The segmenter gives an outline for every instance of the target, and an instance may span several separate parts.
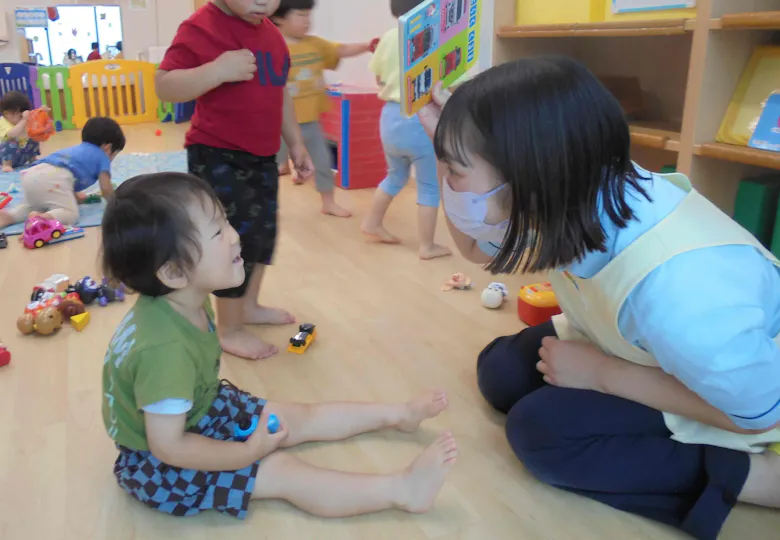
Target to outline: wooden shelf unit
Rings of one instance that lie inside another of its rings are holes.
[[[493,64],[537,54],[562,54],[574,57],[587,65],[598,75],[636,76],[664,101],[661,118],[670,118],[665,122],[632,122],[630,127],[635,156],[640,164],[656,169],[661,164],[676,164],[678,171],[688,175],[697,189],[728,213],[732,212],[738,184],[741,179],[780,170],[780,153],[776,153],[717,143],[715,137],[740,78],[755,47],[772,42],[772,30],[780,30],[780,0],[698,0],[695,19],[637,20],[603,23],[508,26],[505,22],[515,20],[515,0],[495,0]]]
[[[686,19],[677,19],[673,20],[664,20],[588,23],[511,26],[507,25],[499,27],[498,38],[528,38],[551,37],[620,37],[643,36],[662,36],[683,34],[692,30],[692,26],[688,25]]]

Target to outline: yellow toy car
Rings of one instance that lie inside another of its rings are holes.
[[[317,334],[315,325],[310,323],[304,323],[299,326],[299,332],[291,338],[287,351],[293,353],[302,355],[316,338]]]

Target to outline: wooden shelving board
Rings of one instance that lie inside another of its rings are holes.
[[[563,37],[615,37],[680,35],[692,31],[691,19],[667,19],[663,20],[629,21],[563,24],[535,25],[508,25],[500,26],[496,35],[500,38],[540,38]]]
[[[632,143],[641,146],[675,152],[679,152],[680,146],[680,131],[672,126],[663,123],[638,122],[630,124],[630,128]]]
[[[694,153],[700,156],[732,162],[780,170],[780,152],[774,152],[720,143],[707,143],[694,146]]]
[[[780,29],[780,11],[767,11],[763,12],[737,13],[724,15],[719,18],[711,19],[709,23],[710,30],[738,30],[761,29]]]

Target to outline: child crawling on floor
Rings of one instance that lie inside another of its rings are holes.
[[[11,91],[4,94],[0,102],[0,159],[2,163],[2,172],[11,172],[16,169],[33,163],[40,154],[40,144],[27,137],[27,118],[32,105],[27,95],[17,91]]]
[[[74,226],[78,220],[79,214],[78,203],[86,198],[86,190],[98,182],[103,196],[106,200],[113,195],[113,187],[111,181],[111,163],[125,145],[126,140],[121,128],[115,120],[107,117],[94,117],[87,121],[82,131],[82,144],[61,150],[39,160],[37,164],[21,173],[21,188],[24,198],[22,204],[6,210],[0,210],[0,229],[24,221],[30,217],[39,216],[60,221],[65,226]]]
[[[245,278],[238,233],[230,226],[217,196],[203,179],[184,173],[159,173],[134,177],[118,187],[114,198],[108,201],[102,225],[102,255],[106,276],[120,281],[140,295],[136,303],[115,332],[105,358],[103,376],[103,421],[119,452],[113,471],[121,488],[149,507],[175,516],[187,516],[211,509],[243,519],[251,499],[283,499],[312,514],[327,517],[345,517],[393,508],[419,513],[430,509],[458,453],[452,434],[444,433],[404,469],[390,474],[355,474],[324,469],[310,465],[283,450],[308,441],[338,441],[365,432],[387,428],[414,432],[422,421],[439,415],[448,405],[444,391],[428,392],[404,404],[348,403],[300,404],[273,402],[258,398],[219,378],[221,349],[208,296],[212,291],[238,286]],[[240,415],[259,417],[258,428],[244,443],[236,440],[233,432]],[[270,414],[277,415],[282,427],[272,435],[266,428]]]

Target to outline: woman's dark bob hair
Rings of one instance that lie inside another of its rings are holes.
[[[602,212],[621,229],[635,216],[626,201],[627,195],[649,197],[641,185],[642,179],[630,160],[630,133],[620,104],[589,70],[574,60],[562,57],[534,57],[503,64],[485,71],[456,89],[444,108],[433,140],[438,160],[469,166],[470,156],[478,156],[495,170],[499,179],[511,187],[498,196],[510,213],[508,230],[498,252],[486,268],[493,273],[533,272],[548,271],[573,263],[591,251],[605,251],[605,232],[600,221]]]

